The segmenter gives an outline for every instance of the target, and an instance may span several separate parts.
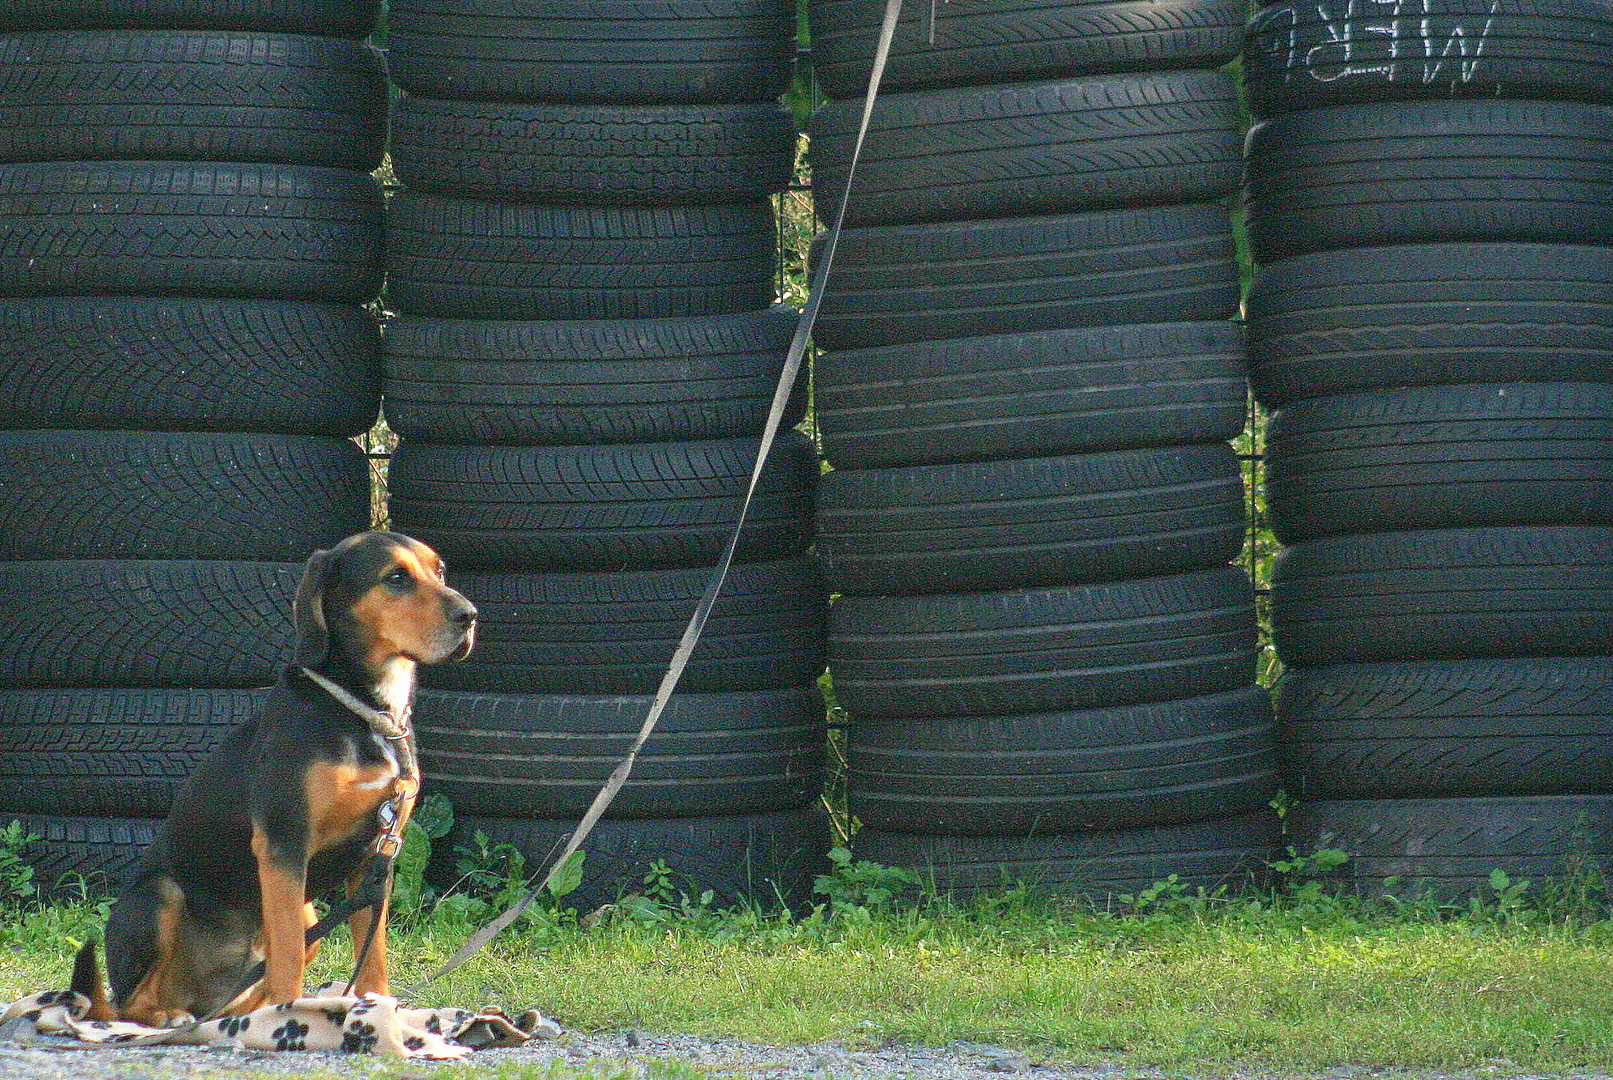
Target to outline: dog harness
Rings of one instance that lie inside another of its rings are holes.
[[[401,718],[371,707],[345,688],[307,667],[299,667],[301,673],[328,693],[333,699],[366,722],[374,735],[392,747],[398,767],[398,774],[392,796],[381,804],[377,812],[381,829],[372,847],[373,853],[392,859],[401,848],[404,823],[403,810],[406,800],[418,792],[420,783],[412,729],[410,710],[406,707]]]
[[[400,717],[373,708],[346,689],[305,666],[298,669],[344,707],[366,721],[374,737],[393,748],[398,773],[392,794],[376,811],[381,828],[372,846],[362,881],[344,901],[334,905],[306,934],[309,944],[325,935],[335,925],[366,906],[377,912],[363,943],[357,943],[354,970],[345,992],[350,995],[374,943],[375,931],[389,901],[394,863],[403,842],[406,801],[418,791],[420,784],[411,723],[411,711],[406,705]]]

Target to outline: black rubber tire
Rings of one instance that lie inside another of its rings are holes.
[[[411,93],[458,100],[539,100],[644,104],[649,102],[772,101],[786,88],[795,44],[794,0],[709,0],[671,5],[643,0],[571,0],[562,7],[536,0],[491,5],[478,0],[392,0],[388,7],[392,79]]]
[[[1268,428],[1266,484],[1269,524],[1285,545],[1331,534],[1492,525],[1613,524],[1613,385],[1589,383],[1516,383],[1418,388],[1308,399],[1275,412]]]
[[[1317,252],[1269,264],[1257,271],[1246,308],[1255,395],[1278,408],[1300,398],[1402,386],[1492,382],[1606,381],[1613,368],[1613,247],[1507,242],[1379,246],[1366,257],[1358,250]]]
[[[828,459],[838,468],[857,469],[967,461],[984,461],[1231,440],[1242,430],[1248,406],[1238,327],[1226,321],[1087,327],[845,350],[819,356],[814,369],[815,417]]]
[[[76,813],[94,816],[164,817],[186,777],[230,731],[252,720],[266,699],[266,691],[237,689],[128,689],[80,689],[0,690],[0,802],[9,812],[50,814],[69,807]]]
[[[291,562],[306,557],[310,550],[367,528],[370,522],[370,468],[363,452],[350,440],[320,436],[36,430],[0,433],[0,560],[103,559],[248,559]]]
[[[857,832],[853,847],[858,858],[912,871],[939,894],[966,900],[978,894],[989,895],[1020,884],[1057,895],[1079,897],[1100,910],[1128,901],[1152,886],[1172,878],[1186,890],[1226,888],[1232,895],[1242,895],[1265,879],[1267,863],[1278,850],[1278,825],[1272,814],[1264,813],[1227,820],[1133,828],[1090,833],[1017,838],[913,835],[866,829]]]
[[[405,441],[394,451],[388,472],[391,516],[398,527],[438,550],[450,563],[477,568],[572,571],[714,565],[728,539],[757,458],[757,438],[571,447],[466,446]],[[812,494],[819,467],[809,438],[794,431],[782,433],[763,468],[736,554],[747,562],[803,553],[812,540]]]
[[[1494,900],[1490,886],[1492,871],[1503,870],[1513,883],[1530,880],[1532,895],[1539,896],[1549,878],[1585,874],[1588,860],[1606,865],[1613,856],[1613,797],[1604,794],[1533,797],[1344,800],[1303,802],[1288,817],[1291,837],[1299,849],[1340,848],[1352,856],[1337,875],[1363,895],[1425,896],[1458,903],[1475,894]]]
[[[610,696],[483,694],[425,690],[418,695],[415,718],[425,790],[446,796],[458,814],[580,818],[631,746],[649,710],[652,696]],[[721,694],[674,694],[609,811],[613,816],[634,818],[753,813],[799,809],[824,793],[825,711],[816,688]]]
[[[0,30],[78,29],[198,29],[268,31],[363,37],[375,28],[382,0],[9,0],[0,14]]]
[[[291,658],[291,603],[303,565],[235,561],[129,560],[82,560],[0,563],[0,686],[248,687],[268,685]]]
[[[831,609],[828,642],[830,665],[838,701],[856,718],[998,715],[1104,707],[1197,696],[1240,688],[1252,681],[1254,668],[1253,589],[1241,571],[1226,566],[1213,571],[1074,587],[916,596],[840,597]]]
[[[850,812],[868,828],[921,834],[1020,837],[1188,822],[1258,812],[1273,800],[1279,783],[1270,694],[1257,685],[1228,693],[1171,702],[1087,711],[854,724],[849,735],[848,801]]]
[[[28,835],[38,838],[22,850],[23,862],[34,870],[34,879],[46,900],[99,899],[116,896],[138,868],[146,847],[154,840],[162,822],[161,817],[143,818],[103,817],[0,813],[0,829],[17,821]]]
[[[295,164],[372,170],[380,164],[386,141],[387,82],[383,55],[372,46],[348,39],[300,34],[163,30],[78,30],[0,35],[0,161],[87,160],[201,160]]]
[[[0,428],[63,428],[248,431],[353,436],[371,429],[377,417],[380,397],[378,334],[374,319],[360,307],[267,300],[75,296],[0,299]]]
[[[1230,317],[1238,306],[1239,282],[1230,221],[1222,208],[1211,203],[1171,207],[1110,210],[1089,213],[848,229],[842,236],[832,278],[815,329],[816,344],[830,350],[1121,323],[1216,320]]]
[[[661,862],[670,873],[669,885],[697,903],[708,889],[715,907],[753,903],[768,911],[782,907],[800,910],[810,906],[815,879],[829,870],[830,831],[827,816],[816,809],[761,814],[612,820],[607,814],[580,847],[585,854],[580,886],[561,900],[561,906],[585,913],[646,890],[646,879]],[[492,844],[511,844],[524,854],[528,876],[545,871],[576,828],[575,818],[526,820],[461,815],[446,838],[434,844],[428,876],[439,888],[448,889],[461,879],[455,865],[460,848],[470,848],[478,831]]]
[[[1264,7],[1250,23],[1243,58],[1244,83],[1254,112],[1266,114],[1358,102],[1426,97],[1571,98],[1604,103],[1613,101],[1613,16],[1605,6],[1573,0],[1524,0],[1499,7],[1488,0],[1435,0],[1419,5],[1415,14],[1397,7],[1378,12],[1352,6],[1286,2]]]
[[[979,0],[969,4],[932,10],[925,3],[907,5],[901,13],[881,86],[888,90],[1024,81],[1096,72],[1220,66],[1238,55],[1247,6],[1230,0]],[[834,98],[858,98],[865,92],[881,22],[882,6],[862,0],[812,0],[809,11],[814,72],[825,93]]]
[[[390,150],[398,178],[412,189],[439,193],[566,203],[585,201],[642,204],[702,201],[739,202],[781,191],[789,185],[795,157],[796,127],[793,115],[776,103],[693,105],[571,105],[546,103],[464,102],[405,97],[394,107]]]
[[[1280,741],[1286,787],[1299,799],[1351,799],[1606,793],[1613,785],[1613,657],[1588,657],[1341,665],[1289,669],[1279,683],[1278,702]]]
[[[347,169],[267,164],[130,162],[52,162],[0,165],[0,294],[24,296],[98,294],[210,295],[359,302],[373,298],[380,289],[383,266],[383,202],[379,183],[370,175]]]
[[[1373,103],[1308,110],[1257,123],[1248,135],[1248,235],[1254,258],[1261,263],[1315,250],[1440,241],[1524,241],[1613,244],[1613,109],[1584,103],[1480,99]]]
[[[404,437],[441,441],[569,445],[722,438],[760,433],[799,317],[793,309],[774,309],[701,319],[518,322],[400,317],[388,322],[383,343],[388,424]],[[803,373],[781,423],[793,427],[806,412],[806,380]]]
[[[1613,653],[1613,526],[1522,526],[1398,532],[1316,539],[1278,553],[1272,572],[1272,615],[1277,652],[1286,664],[1304,666],[1354,662],[1498,657],[1603,655]]]
[[[427,668],[422,675],[424,685],[445,689],[540,693],[653,694],[711,574],[708,568],[582,574],[455,573],[455,584],[480,610],[477,649],[465,663]],[[812,683],[823,671],[824,592],[815,564],[805,558],[733,566],[680,684],[681,693],[795,688]]]
[[[659,207],[553,206],[455,198],[403,191],[389,199],[389,302],[408,314],[486,319],[636,319],[723,315],[768,308],[774,297],[776,226],[771,204],[764,199],[743,203]]]
[[[1237,187],[1242,170],[1235,84],[1223,71],[1192,71],[1102,75],[1069,80],[916,91],[882,97],[872,117],[845,220],[850,227],[967,218],[989,218],[1128,205],[1171,204],[1221,198]],[[825,104],[812,121],[811,155],[814,201],[825,221],[836,212],[845,191],[847,168],[862,118],[863,102],[858,99]]]
[[[822,477],[817,498],[817,548],[831,592],[854,594],[950,592],[1076,584],[1105,579],[1150,577],[1227,565],[1240,552],[1245,534],[1244,497],[1238,460],[1229,445],[1211,444],[1064,457],[878,470],[836,470]]]

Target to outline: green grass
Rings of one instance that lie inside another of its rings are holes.
[[[968,909],[932,902],[893,909],[846,900],[803,918],[709,911],[693,904],[644,901],[619,908],[582,930],[575,919],[543,912],[416,999],[422,1004],[501,1004],[512,1011],[534,1006],[573,1029],[607,1033],[632,1028],[797,1045],[831,1040],[847,1044],[987,1042],[1022,1049],[1038,1060],[1070,1064],[1109,1062],[1196,1074],[1313,1072],[1342,1066],[1547,1073],[1613,1069],[1613,924],[1562,910],[1494,903],[1466,909],[1361,904],[1303,885],[1286,893],[1240,900],[1183,896],[1171,889],[1122,913],[1097,913],[1014,891]],[[0,925],[0,993],[11,997],[63,984],[73,942],[94,931],[102,914],[92,907],[12,907]],[[477,920],[440,914],[402,923],[391,948],[399,987],[416,983],[470,934]],[[321,954],[312,978],[336,977],[350,957],[340,937]]]
[[[1001,1043],[1072,1063],[1110,1061],[1182,1069],[1222,1068],[1313,1069],[1344,1064],[1467,1069],[1501,1057],[1539,1071],[1613,1066],[1609,1037],[1613,960],[1608,943],[1550,931],[1476,932],[1469,928],[1424,926],[1413,930],[1327,933],[1218,928],[1150,944],[1093,941],[1078,933],[1042,943],[1003,941],[995,934],[945,932],[897,940],[880,933],[815,943],[766,944],[680,935],[596,934],[551,951],[542,962],[509,948],[468,977],[511,991],[542,984],[548,1010],[585,1028],[639,1027],[790,1043],[887,1039],[935,1045],[960,1040]]]

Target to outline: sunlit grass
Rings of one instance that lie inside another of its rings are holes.
[[[420,1004],[500,1004],[512,1011],[535,1007],[577,1031],[618,1032],[629,1028],[792,1045],[981,1042],[1010,1046],[1048,1062],[1121,1064],[1201,1072],[1311,1070],[1343,1066],[1465,1070],[1496,1065],[1537,1072],[1613,1069],[1613,924],[1519,912],[1377,912],[1335,900],[1297,905],[1268,898],[1252,901],[1179,900],[1163,908],[1113,915],[1026,900],[999,909],[968,911],[937,905],[887,912],[851,907],[804,918],[664,909],[653,916],[620,912],[583,931],[573,920],[544,915],[417,996]],[[0,924],[1,993],[14,996],[63,983],[73,940],[93,931],[99,916],[87,908],[36,908]],[[437,919],[399,927],[391,948],[398,987],[416,984],[475,928],[469,922]],[[312,978],[337,977],[350,959],[345,940],[337,937],[321,955]]]

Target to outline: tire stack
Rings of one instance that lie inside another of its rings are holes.
[[[1302,801],[1293,821],[1299,843],[1348,850],[1356,886],[1459,898],[1487,885],[1492,869],[1537,882],[1613,852],[1613,417],[1613,15],[1604,4],[1535,0],[1498,7],[1485,0],[1440,0],[1420,5],[1269,4],[1250,25],[1244,67],[1256,124],[1249,137],[1249,229],[1258,271],[1248,309],[1255,394],[1274,412],[1268,432],[1268,490],[1272,529],[1286,546],[1272,572],[1276,648],[1286,665],[1277,706],[1287,785]]]
[[[816,413],[832,471],[819,487],[818,540],[831,593],[829,662],[837,698],[849,713],[849,798],[861,856],[926,873],[942,892],[967,893],[1017,879],[1102,902],[1174,874],[1187,886],[1230,880],[1270,856],[1276,834],[1265,812],[1277,785],[1270,699],[1254,684],[1255,622],[1250,581],[1234,566],[1245,530],[1239,464],[1227,441],[1243,430],[1247,391],[1235,314],[1240,283],[1226,206],[1241,171],[1235,86],[1217,67],[1235,54],[1244,14],[1234,2],[987,0],[958,11],[919,4],[904,12],[859,169],[817,331]],[[858,0],[815,0],[810,9],[818,79],[832,100],[816,116],[811,149],[816,203],[827,221],[840,201],[882,6]]]
[[[794,51],[793,6],[776,0],[712,0],[693,12],[640,0],[491,5],[463,0],[392,0],[391,71],[404,92],[393,113],[393,166],[405,188],[390,200],[390,320],[384,336],[386,419],[403,440],[389,467],[393,522],[438,549],[482,614],[481,644],[466,663],[427,672],[416,713],[427,787],[450,798],[457,820],[433,872],[441,885],[453,882],[452,848],[471,845],[475,832],[523,850],[534,870],[553,857],[631,743],[734,522],[796,317],[775,304],[776,226],[771,196],[787,187],[794,164],[795,123],[779,102]],[[805,436],[786,429],[769,458],[727,588],[671,704],[622,791],[587,843],[583,887],[566,900],[585,909],[640,890],[660,859],[690,896],[806,899],[828,844],[821,796],[824,746],[822,580],[807,555],[817,457]]]
[[[0,21],[0,559],[0,813],[43,838],[26,852],[44,884],[75,873],[96,893],[132,866],[185,775],[225,732],[247,718],[289,655],[290,601],[306,553],[369,524],[369,462],[350,438],[373,425],[380,395],[376,323],[363,307],[381,284],[383,206],[374,178],[385,140],[386,81],[381,53],[361,42],[378,15],[374,0],[9,0]]]

